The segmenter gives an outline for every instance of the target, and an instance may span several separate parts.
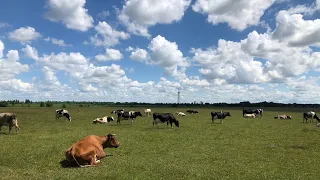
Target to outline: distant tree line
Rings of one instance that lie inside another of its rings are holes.
[[[201,101],[200,102],[182,103],[179,104],[175,103],[150,103],[128,102],[108,102],[86,101],[36,101],[34,102],[28,99],[24,100],[26,101],[12,100],[4,101],[0,101],[0,107],[6,107],[11,106],[13,107],[17,105],[30,107],[30,105],[34,106],[47,107],[59,106],[60,108],[73,107],[83,107],[106,106],[122,106],[127,107],[125,106],[132,107],[146,106],[153,107],[151,106],[163,107],[244,107],[248,108],[253,107],[276,107],[299,108],[319,108],[320,104],[309,104],[287,103],[282,103],[266,102],[266,101],[255,103],[251,103],[247,101],[236,103],[205,103]]]

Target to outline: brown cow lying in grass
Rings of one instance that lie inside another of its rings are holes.
[[[20,131],[20,128],[18,126],[18,121],[16,115],[17,117],[16,113],[10,113],[6,112],[8,113],[0,113],[0,130],[1,132],[1,127],[4,126],[8,126],[9,128],[9,134],[13,126],[14,128],[15,126],[16,132],[17,134],[19,129]]]
[[[117,139],[116,140],[115,134],[109,134],[106,136],[101,136],[91,135],[87,136],[81,140],[74,144],[65,152],[66,158],[69,162],[70,163],[75,162],[78,166],[83,167],[85,167],[96,166],[100,164],[100,159],[102,159],[107,156],[106,155],[104,151],[105,148],[113,148],[111,147],[117,148],[120,144]]]

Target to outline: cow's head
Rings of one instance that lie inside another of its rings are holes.
[[[174,124],[177,126],[175,127],[179,127],[179,120],[175,120],[177,121],[174,121]]]
[[[226,117],[227,116],[231,116],[230,112],[225,112]]]
[[[136,114],[134,115],[138,116],[142,116],[141,112],[139,111],[134,113]]]
[[[112,133],[108,134],[106,138],[107,138],[105,142],[103,144],[103,148],[117,148],[120,144],[117,139],[116,140],[115,134],[110,134]]]
[[[287,116],[288,119],[292,119],[292,116]]]

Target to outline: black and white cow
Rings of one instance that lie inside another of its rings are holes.
[[[114,121],[114,118],[111,116],[112,117],[106,116],[101,118],[95,118],[97,119],[93,120],[93,124],[106,124],[112,121]]]
[[[179,120],[178,120],[174,117],[172,113],[153,113],[153,127],[155,123],[158,128],[159,128],[157,124],[160,123],[167,123],[167,127],[168,126],[170,122],[171,128],[173,128],[172,123],[174,123],[176,127],[179,127]]]
[[[319,123],[320,121],[320,120],[318,116],[317,116],[315,112],[311,111],[308,112],[304,112],[303,115],[303,124],[305,119],[306,122],[308,122],[308,119],[311,119],[310,122],[313,122],[314,117]]]
[[[222,112],[211,112],[212,122],[214,122],[216,116],[218,120],[219,119],[220,119],[220,123],[223,124],[223,119],[224,119],[226,118],[224,117],[231,116],[230,112],[226,112],[220,111]]]
[[[249,109],[243,109],[243,118],[245,114],[253,114],[254,113],[256,115],[260,115],[261,118],[263,114],[263,109],[253,109],[255,110]]]
[[[116,114],[118,115],[117,121],[117,125],[118,123],[119,125],[121,120],[126,120],[131,119],[131,123],[133,123],[133,120],[138,116],[142,116],[141,112],[139,111],[120,111]]]
[[[191,113],[189,114],[194,114],[199,112],[195,110],[188,110],[185,112]]]
[[[58,111],[57,109],[55,114],[56,116],[55,115],[56,119],[59,119],[61,117],[65,117],[70,121],[71,121],[71,117],[67,110],[62,109],[58,109]]]
[[[117,110],[111,111],[111,114],[118,114],[118,112],[124,112],[124,109],[120,109],[122,110]]]

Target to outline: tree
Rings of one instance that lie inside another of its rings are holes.
[[[46,107],[52,107],[53,105],[53,103],[49,101],[46,102]]]
[[[32,102],[28,99],[26,99],[25,102],[27,104],[31,103]]]
[[[40,104],[40,107],[44,107],[45,105],[44,101],[43,103],[42,101]]]

